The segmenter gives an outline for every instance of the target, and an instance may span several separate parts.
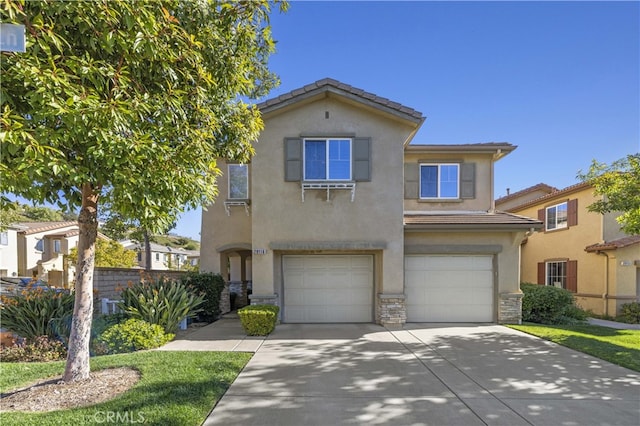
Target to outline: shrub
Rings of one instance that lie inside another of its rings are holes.
[[[0,361],[5,362],[41,362],[56,361],[65,359],[67,355],[67,351],[63,343],[48,336],[44,335],[33,338],[25,339],[21,342],[0,349]]]
[[[220,300],[222,292],[224,288],[224,280],[220,274],[191,272],[181,278],[183,283],[194,290],[198,294],[202,294],[204,299],[201,309],[197,317],[203,321],[212,322],[220,317]]]
[[[183,283],[160,279],[153,282],[142,282],[124,289],[121,294],[122,301],[118,303],[118,307],[130,317],[140,319],[152,324],[160,325],[166,333],[174,333],[183,319],[194,317],[200,311],[200,307],[204,301],[203,296],[195,294],[194,290]]]
[[[279,307],[272,305],[249,305],[237,311],[242,325],[247,335],[254,336],[265,336],[271,333],[274,329],[276,324],[279,311]]]
[[[172,340],[175,334],[166,333],[160,325],[152,324],[139,319],[131,318],[122,323],[116,324],[105,330],[99,338],[100,342],[104,343],[109,353],[120,353],[131,352],[140,350],[157,348]]]
[[[69,292],[39,287],[28,287],[18,295],[11,297],[2,296],[2,306],[1,310],[2,320],[2,327],[26,339],[33,339],[45,335],[54,338],[58,333],[52,320],[64,318],[73,314],[74,295]]]
[[[625,321],[632,324],[640,324],[640,303],[636,302],[632,302],[630,303],[626,303],[621,306],[621,314]]]
[[[577,315],[572,293],[564,289],[551,286],[538,285],[527,283],[522,283],[521,288],[524,293],[522,305],[522,313],[523,321],[533,322],[547,324],[557,324],[563,322],[567,317],[567,315]]]

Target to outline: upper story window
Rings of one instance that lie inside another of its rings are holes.
[[[57,239],[56,239],[54,240],[53,241],[53,249],[54,253],[61,253],[61,240]]]
[[[304,145],[303,164],[304,168],[303,175],[305,181],[324,181],[328,180],[347,181],[352,180],[352,169],[351,171],[352,158],[351,139],[304,139]]]
[[[446,164],[420,164],[420,198],[425,199],[434,198],[455,199],[459,198],[460,165],[448,163]]]
[[[2,232],[0,232],[0,245],[2,245],[6,246],[9,244],[8,239],[8,232],[6,231]]]
[[[228,179],[229,183],[228,194],[228,199],[245,200],[249,199],[249,174],[248,165],[244,164],[228,164]]]
[[[568,206],[567,201],[559,204],[552,206],[546,208],[546,230],[550,230],[557,229],[566,228],[568,224]]]

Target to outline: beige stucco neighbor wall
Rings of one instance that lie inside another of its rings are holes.
[[[605,314],[614,315],[621,304],[629,301],[626,297],[636,295],[636,267],[632,265],[627,267],[620,266],[618,256],[626,256],[630,259],[639,259],[640,255],[627,254],[625,250],[640,250],[638,245],[616,250],[607,251],[608,259],[604,254],[590,253],[584,250],[587,246],[604,242],[606,233],[609,240],[624,236],[614,226],[610,217],[588,211],[587,207],[597,200],[591,187],[580,187],[575,191],[562,191],[558,196],[545,198],[543,202],[531,204],[524,208],[512,211],[517,214],[536,218],[538,210],[572,199],[578,199],[578,224],[567,228],[545,232],[544,229],[531,235],[522,248],[522,262],[521,279],[525,282],[537,283],[537,263],[553,260],[576,260],[578,265],[576,300],[581,307],[597,314]],[[617,299],[618,296],[626,296],[622,299]],[[608,230],[605,233],[605,223]]]
[[[265,116],[265,128],[256,147],[256,154],[252,163],[252,174],[258,177],[252,181],[252,244],[254,249],[267,249],[267,254],[253,256],[253,292],[255,296],[281,294],[282,278],[280,256],[285,253],[306,252],[336,252],[343,253],[368,252],[374,254],[377,268],[375,293],[403,293],[403,146],[414,127],[350,104],[330,95],[277,115]],[[353,203],[349,191],[331,190],[328,202],[326,190],[308,190],[302,203],[300,183],[284,181],[284,137],[321,136],[371,137],[372,181],[358,182]],[[287,242],[308,242],[304,250],[293,248],[287,251],[271,249]],[[371,245],[371,252],[366,249],[367,243]],[[334,243],[328,246],[319,243]]]

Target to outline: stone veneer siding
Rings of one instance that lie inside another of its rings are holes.
[[[522,320],[522,303],[523,293],[500,293],[499,298],[498,323],[505,324],[521,324]]]
[[[406,322],[407,317],[406,314],[405,295],[401,294],[379,294],[377,300],[377,315],[376,322],[387,328],[401,328]]]

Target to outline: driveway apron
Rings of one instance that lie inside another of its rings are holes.
[[[640,425],[640,374],[595,358],[502,326],[488,325],[407,324],[402,330],[392,331],[373,324],[281,324],[265,341],[205,421],[205,425],[370,425],[384,424],[407,425]]]

